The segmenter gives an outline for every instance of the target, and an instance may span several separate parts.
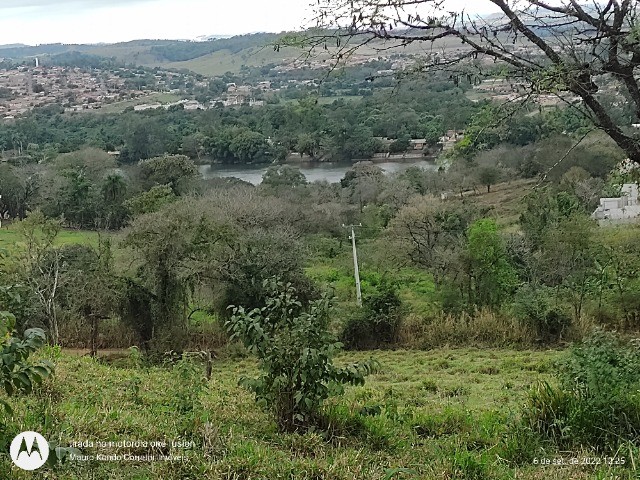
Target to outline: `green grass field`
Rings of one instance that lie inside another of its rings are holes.
[[[98,232],[78,230],[68,230],[64,229],[59,232],[55,245],[78,244],[86,244],[97,245],[99,236]],[[0,227],[0,248],[12,252],[23,240],[16,224]]]
[[[83,455],[181,455],[185,459],[174,461],[91,460],[70,462],[55,469],[46,466],[37,478],[58,479],[343,479],[549,479],[632,478],[632,471],[601,467],[596,475],[594,467],[536,466],[532,461],[516,464],[505,458],[514,441],[509,436],[509,425],[518,417],[530,386],[540,380],[549,380],[551,363],[563,354],[557,351],[530,351],[459,349],[443,349],[424,352],[392,351],[342,354],[337,361],[348,362],[373,357],[381,363],[380,373],[370,376],[363,387],[349,387],[345,395],[331,400],[327,407],[334,421],[333,433],[279,434],[271,417],[256,406],[249,392],[237,385],[240,376],[255,374],[255,361],[245,358],[215,360],[212,379],[198,387],[203,370],[137,367],[136,357],[120,359],[118,365],[63,353],[57,360],[56,376],[31,396],[11,399],[15,414],[6,426],[5,439],[27,429],[41,432],[49,440],[66,447],[73,441],[93,441],[94,448],[82,448]],[[98,441],[136,441],[152,442],[178,440],[193,442],[192,448],[96,446]],[[6,455],[0,455],[0,478],[33,479],[34,475],[11,467]],[[570,458],[572,454],[548,451],[548,458]]]

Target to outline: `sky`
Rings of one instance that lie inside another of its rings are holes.
[[[276,32],[299,29],[310,24],[311,12],[308,0],[0,0],[0,44],[22,44],[34,45],[48,43],[112,43],[137,39],[196,39],[201,36],[218,35],[232,35],[256,32]],[[453,8],[478,4],[486,5],[490,2],[474,0],[447,0]]]

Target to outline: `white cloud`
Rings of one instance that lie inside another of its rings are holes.
[[[46,2],[35,0],[30,5],[13,8],[0,8],[0,44],[15,43],[37,44],[44,43],[91,43],[124,41],[145,38],[178,38],[191,39],[202,35],[219,34],[228,35],[260,31],[280,31],[302,27],[306,14],[306,1],[286,0],[237,0],[233,1],[217,0],[164,0],[120,2],[99,5],[70,1],[59,3],[52,7],[34,6]]]
[[[308,26],[311,15],[310,0],[80,0],[0,0],[0,44],[85,43],[115,42],[146,38],[157,39],[192,39],[205,35],[218,34],[229,35],[262,31],[278,32]],[[469,8],[477,12],[492,12],[491,3],[486,0],[446,0],[452,9]]]

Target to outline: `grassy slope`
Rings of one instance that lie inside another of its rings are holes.
[[[187,61],[158,64],[157,60],[144,64],[150,66],[159,65],[172,68],[187,69],[208,76],[222,75],[227,72],[238,73],[243,65],[254,67],[258,67],[273,63],[277,65],[289,63],[297,59],[305,59],[308,50],[289,47],[274,51],[273,47],[268,45],[257,45],[234,54],[227,50],[220,51]],[[379,42],[370,46],[360,48],[355,54],[359,56],[364,56],[374,58],[391,53],[413,54],[419,55],[430,53],[431,49],[417,43],[401,48],[380,51],[375,48],[386,48]],[[434,47],[435,51],[448,50],[458,48],[457,44],[446,41]],[[331,56],[322,52],[317,57],[314,52],[310,61],[325,60],[331,64]]]
[[[532,180],[523,180],[521,179],[492,186],[490,194],[486,192],[486,186],[478,185],[478,195],[473,196],[472,200],[481,206],[490,207],[493,216],[501,227],[511,231],[516,229],[522,209],[525,196],[532,192],[538,181],[534,179]]]
[[[53,471],[40,471],[49,479],[173,479],[184,478],[213,479],[228,478],[261,479],[294,478],[298,479],[467,478],[577,479],[592,478],[593,468],[513,466],[500,458],[500,443],[509,422],[517,416],[528,387],[540,379],[548,379],[549,365],[561,354],[557,351],[459,350],[444,349],[427,352],[382,352],[343,354],[338,361],[349,362],[372,356],[382,364],[381,372],[370,377],[364,387],[349,387],[345,396],[330,402],[339,424],[348,425],[329,443],[317,434],[279,435],[270,417],[256,407],[249,393],[237,385],[238,377],[256,372],[252,360],[217,360],[211,378],[192,413],[180,413],[176,407],[177,392],[182,392],[180,376],[169,370],[104,365],[90,359],[63,355],[58,361],[57,376],[34,396],[12,399],[16,414],[7,435],[12,436],[19,430],[36,430],[66,446],[71,440],[101,441],[187,439],[197,443],[193,450],[174,449],[171,453],[187,455],[187,461],[174,463],[96,462],[71,464]],[[32,474],[10,467],[5,455],[0,458],[0,478],[33,479]],[[125,449],[93,448],[84,453],[121,454],[132,452],[143,456],[149,449]],[[403,475],[389,476],[384,473],[396,468],[407,469]]]
[[[491,479],[509,478],[536,479],[594,478],[593,467],[538,467],[526,463],[515,466],[502,458],[507,425],[518,416],[529,386],[540,380],[549,380],[552,363],[563,353],[556,351],[464,348],[405,352],[343,353],[338,360],[345,363],[374,357],[382,364],[381,372],[370,377],[365,386],[348,388],[345,397],[329,402],[339,424],[346,425],[330,443],[317,435],[279,435],[268,415],[257,409],[249,393],[237,385],[239,376],[255,373],[255,363],[249,359],[222,359],[215,362],[213,375],[193,414],[181,413],[176,402],[188,387],[180,388],[181,376],[168,370],[135,368],[134,364],[111,366],[65,354],[58,360],[56,381],[50,382],[34,396],[11,399],[16,412],[6,434],[10,439],[19,431],[33,429],[64,445],[73,440],[154,440],[187,438],[196,442],[195,450],[174,453],[188,455],[188,462],[168,463],[95,462],[69,465],[55,471],[45,470],[41,478],[62,479],[108,478],[113,479],[243,478],[250,479],[303,478],[332,479],[419,479],[466,478]],[[352,268],[349,243],[315,244],[316,249],[335,247],[339,255],[330,261],[318,252],[307,272],[315,279],[336,286],[336,293],[346,301],[353,298]],[[511,228],[519,199],[531,188],[530,181],[495,186],[491,194],[482,193],[473,200],[496,207],[496,214],[507,219],[504,225]],[[404,268],[393,275],[403,282],[402,296],[413,308],[429,308],[422,303],[433,287],[428,274]],[[367,239],[361,242],[363,286],[385,272],[368,268]],[[96,242],[96,233],[62,231],[59,243]],[[0,478],[28,479],[34,476],[11,468],[6,457],[0,456]],[[0,230],[0,248],[10,248],[20,239],[14,227]],[[632,478],[632,473],[601,467],[597,478]],[[393,469],[408,469],[394,477],[385,474]],[[102,448],[89,453],[126,453]],[[570,456],[549,451],[548,457]],[[611,234],[623,235],[626,231],[611,230]],[[147,453],[146,449],[136,449],[137,454]]]
[[[227,72],[238,73],[243,65],[255,67],[263,66],[271,63],[278,64],[287,63],[299,57],[302,52],[296,49],[290,48],[281,49],[279,52],[275,52],[272,47],[267,46],[263,47],[259,46],[258,47],[246,49],[236,54],[234,54],[227,50],[218,51],[211,54],[187,61],[167,63],[162,65],[169,68],[186,69],[208,76],[221,76]]]
[[[88,243],[97,246],[99,234],[97,232],[74,230],[61,230],[56,241],[56,245],[75,244],[83,244]],[[17,244],[23,241],[15,223],[11,225],[0,228],[0,249],[4,249],[10,251],[14,249]]]

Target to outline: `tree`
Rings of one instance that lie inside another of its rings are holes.
[[[158,185],[153,187],[149,190],[129,199],[124,202],[124,207],[134,216],[143,214],[156,212],[166,205],[175,201],[179,198],[168,185]]]
[[[547,1],[537,0],[485,0],[486,6],[495,6],[501,15],[488,20],[457,10],[445,0],[356,0],[350,3],[339,0],[320,0],[316,9],[317,26],[323,29],[321,34],[310,34],[303,43],[310,48],[326,46],[329,35],[338,47],[337,55],[341,60],[365,44],[376,48],[374,40],[378,39],[404,46],[413,43],[426,44],[428,53],[420,62],[421,71],[449,70],[456,85],[465,80],[475,83],[484,74],[499,75],[522,88],[522,98],[531,98],[542,91],[563,96],[564,91],[580,98],[581,105],[575,106],[616,142],[632,161],[640,163],[640,142],[634,134],[626,132],[617,118],[611,103],[600,93],[605,84],[622,91],[622,100],[632,105],[635,119],[640,119],[640,47],[639,8],[637,2],[630,0],[614,0],[586,5],[576,0]],[[457,38],[463,46],[458,51],[445,57],[438,53],[439,40]],[[487,60],[494,60],[500,70],[493,69]],[[388,49],[389,44],[376,47]]]
[[[144,179],[158,185],[168,185],[177,196],[187,192],[191,185],[191,183],[198,175],[198,170],[195,164],[187,156],[181,155],[165,155],[163,156],[141,161],[140,164],[141,174]]]
[[[150,134],[148,126],[144,124],[140,124],[135,126],[130,138],[127,143],[123,153],[125,154],[123,160],[133,163],[142,160],[149,158],[150,150]]]
[[[408,205],[402,208],[391,222],[388,231],[388,237],[394,246],[390,250],[406,257],[416,264],[428,269],[433,273],[436,284],[440,286],[447,277],[457,278],[461,273],[460,256],[467,243],[467,235],[469,227],[480,214],[477,208],[465,205],[457,201],[444,203],[427,197],[415,197],[409,201]]]
[[[71,226],[84,227],[89,227],[93,226],[96,219],[96,202],[94,185],[86,175],[82,169],[65,170],[62,176],[64,180],[60,188],[56,194],[58,198],[53,205],[57,205],[57,210],[52,210],[50,206],[45,206],[47,209],[46,213],[53,217],[63,216]]]
[[[156,212],[136,217],[128,228],[124,241],[124,246],[132,248],[138,261],[137,276],[128,280],[129,290],[125,296],[125,307],[136,307],[132,310],[126,308],[125,316],[134,322],[133,327],[137,329],[146,349],[153,334],[184,330],[187,318],[186,313],[190,298],[196,283],[213,258],[211,249],[227,233],[223,228],[217,228],[216,222],[204,215],[200,205],[187,200],[162,208]],[[142,318],[145,322],[140,324],[136,314],[139,309],[151,310]],[[147,314],[153,324],[147,325]]]
[[[127,215],[127,209],[123,204],[125,195],[127,190],[127,183],[121,175],[113,174],[108,176],[103,182],[101,188],[102,197],[104,201],[98,205],[98,210],[99,214],[103,220],[105,228],[119,228],[123,226],[126,221]]]
[[[42,312],[45,324],[49,330],[52,342],[57,345],[59,341],[58,306],[58,290],[60,278],[60,253],[53,245],[60,229],[60,222],[46,218],[40,210],[32,213],[19,224],[20,232],[24,240],[24,247],[21,258],[25,281],[29,286]]]
[[[117,168],[117,163],[113,157],[100,149],[94,148],[83,148],[81,150],[57,156],[52,163],[55,169],[60,173],[70,170],[75,170],[82,171],[92,182],[96,183],[101,180],[107,175],[113,175],[113,171]]]
[[[407,134],[402,134],[399,138],[389,145],[389,152],[392,154],[396,154],[405,152],[409,149],[411,137]]]
[[[497,226],[494,220],[483,219],[477,221],[469,228],[468,237],[469,267],[469,288],[470,300],[477,306],[499,307],[510,294],[515,290],[517,279],[515,271],[509,261],[504,243],[498,232]]]
[[[232,307],[233,314],[226,324],[233,338],[238,338],[258,358],[262,372],[260,376],[252,379],[244,378],[241,382],[255,393],[256,399],[263,408],[273,412],[280,429],[286,432],[303,430],[310,426],[321,423],[320,409],[327,398],[340,394],[344,391],[344,384],[363,385],[365,376],[371,372],[375,366],[373,362],[358,363],[344,367],[336,367],[331,360],[341,346],[328,331],[331,305],[329,296],[324,295],[321,299],[304,304],[298,299],[295,289],[289,284],[283,284],[272,279],[265,281],[264,289],[269,292],[265,307],[248,310],[241,306]]]
[[[293,167],[289,165],[284,165],[280,166],[275,166],[269,167],[262,177],[262,184],[271,187],[278,187],[282,186],[293,187],[301,186],[306,184],[306,177],[301,173],[299,168]]]
[[[229,149],[236,159],[243,163],[260,162],[268,160],[269,145],[265,136],[260,133],[247,130],[249,131],[244,131],[235,136],[229,145]]]
[[[66,245],[60,249],[60,255],[63,261],[60,276],[60,303],[64,310],[65,314],[75,315],[89,324],[90,330],[89,343],[91,356],[97,356],[99,327],[101,321],[110,318],[116,311],[119,299],[118,283],[113,270],[113,259],[109,240],[101,238],[98,247],[83,245]]]
[[[119,201],[121,202],[126,192],[127,187],[126,183],[124,179],[121,175],[113,174],[108,176],[104,181],[101,189],[104,200],[109,203],[115,203]]]
[[[3,196],[0,199],[0,216],[6,212],[12,217],[19,217],[23,215],[25,211],[26,191],[26,181],[21,177],[16,169],[7,164],[4,164],[0,166],[0,194]]]
[[[484,167],[479,171],[478,177],[480,182],[487,187],[487,193],[490,193],[492,185],[496,183],[499,179],[500,175],[500,170],[496,167]]]
[[[546,231],[539,261],[542,267],[543,279],[548,286],[556,288],[558,293],[563,295],[573,307],[575,320],[579,321],[581,317],[584,303],[594,285],[594,280],[597,275],[596,260],[601,251],[600,243],[594,238],[594,222],[589,218],[580,214],[574,214],[560,219],[554,228]]]
[[[341,186],[347,190],[351,201],[358,204],[361,212],[365,205],[375,202],[381,190],[385,180],[384,171],[379,167],[368,162],[359,162],[346,172],[344,177],[340,181]]]
[[[215,251],[215,259],[205,259],[210,269],[214,270],[210,275],[213,287],[221,291],[215,305],[222,317],[227,313],[226,307],[232,303],[238,303],[249,309],[258,308],[264,306],[267,293],[264,289],[264,281],[276,275],[295,288],[301,301],[305,301],[317,297],[315,287],[304,273],[305,250],[297,232],[287,226],[273,226],[269,229],[258,227],[240,228],[236,225],[232,230],[236,231],[226,239],[226,248]]]
[[[323,151],[321,139],[317,134],[304,133],[298,137],[297,143],[294,149],[301,154],[307,154],[314,160],[321,156]]]

